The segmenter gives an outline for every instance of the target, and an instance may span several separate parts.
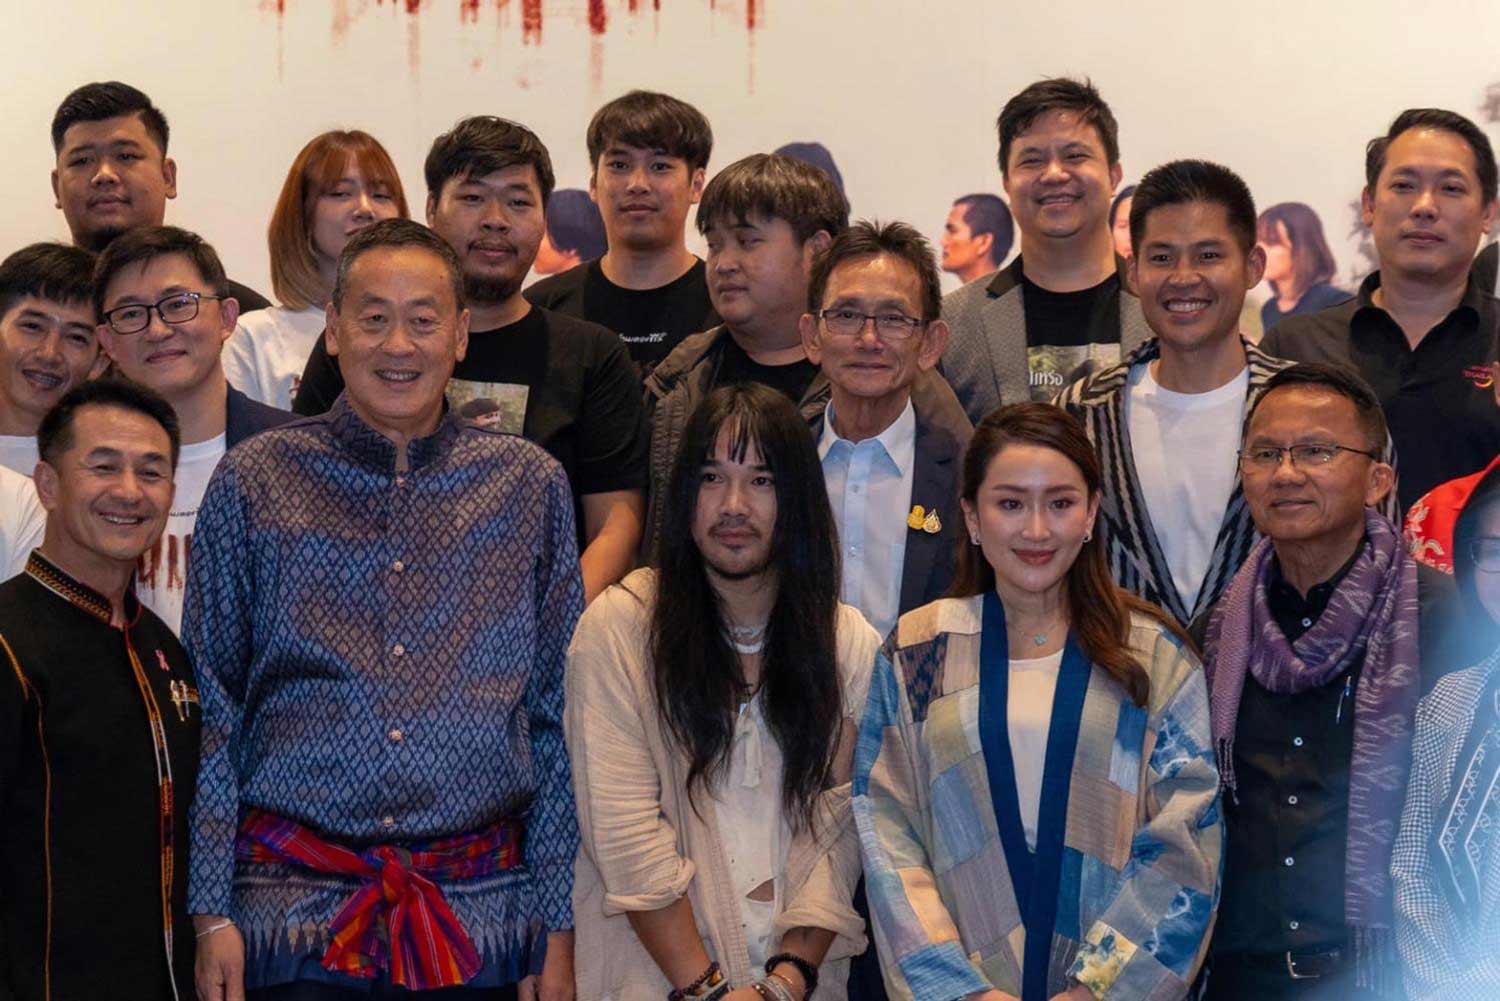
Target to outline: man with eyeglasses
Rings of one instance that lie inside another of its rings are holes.
[[[1239,463],[1244,495],[1263,539],[1253,548],[1212,615],[1205,644],[1212,724],[1223,786],[1228,837],[1222,888],[1206,996],[1211,1001],[1292,998],[1369,999],[1400,996],[1400,970],[1395,944],[1390,861],[1410,763],[1414,712],[1421,691],[1417,570],[1395,526],[1375,508],[1393,487],[1393,469],[1378,458],[1388,435],[1379,399],[1360,378],[1340,367],[1300,363],[1273,375],[1252,407]]]
[[[129,230],[114,239],[99,257],[94,274],[94,304],[99,317],[98,340],[120,374],[159,393],[173,406],[181,426],[182,448],[176,478],[176,491],[165,531],[141,557],[135,584],[137,596],[176,632],[180,627],[188,559],[198,507],[211,474],[226,451],[251,434],[293,420],[293,415],[257,402],[227,384],[219,355],[239,316],[238,301],[229,294],[224,269],[214,249],[195,234],[173,227],[146,227]]]

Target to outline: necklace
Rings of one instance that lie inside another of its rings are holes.
[[[1034,645],[1039,648],[1046,645],[1051,633],[1058,625],[1062,624],[1061,619],[1059,618],[1050,623],[1045,630],[1038,632],[1033,632],[1029,635]]]
[[[767,624],[763,623],[757,626],[727,626],[727,633],[731,646],[739,653],[743,655],[754,655],[763,651],[765,635]]]

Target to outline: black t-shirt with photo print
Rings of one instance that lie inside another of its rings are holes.
[[[718,326],[720,320],[711,303],[706,284],[706,267],[699,259],[686,273],[668,284],[649,290],[628,289],[611,282],[604,274],[599,261],[588,262],[530,285],[522,294],[535,305],[604,326],[618,334],[626,346],[642,378],[686,336]]]
[[[1119,305],[1120,284],[1118,275],[1112,274],[1095,287],[1071,292],[1054,292],[1041,287],[1022,274],[1022,289],[1032,400],[1047,402],[1061,389],[1097,370],[1117,364],[1121,359]]]
[[[517,322],[489,331],[471,332],[465,358],[457,364],[448,386],[449,405],[475,420],[520,435],[546,449],[564,467],[575,497],[646,487],[648,435],[642,393],[628,353],[617,335],[602,327],[534,306]],[[343,378],[320,337],[310,357],[294,406],[298,413],[310,415],[325,412],[343,390]]]

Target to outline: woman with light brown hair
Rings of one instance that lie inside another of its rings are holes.
[[[279,306],[242,315],[222,354],[224,370],[231,385],[259,401],[288,411],[311,349],[324,330],[324,310],[332,288],[337,261],[346,243],[356,232],[377,221],[409,215],[399,175],[387,151],[369,134],[355,130],[326,132],[310,141],[296,157],[283,185],[268,230],[272,284]]]
[[[1223,835],[1205,681],[1193,645],[1164,613],[1116,587],[1096,528],[1100,502],[1100,463],[1079,422],[1059,409],[1034,402],[1002,407],[979,423],[965,455],[960,498],[966,531],[952,595],[903,615],[877,661],[855,756],[853,791],[872,923],[888,992],[893,999],[966,998],[975,1001],[1090,1001],[1095,998],[1183,998],[1201,965],[1216,903]]]

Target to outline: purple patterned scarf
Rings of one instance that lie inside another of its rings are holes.
[[[1379,513],[1366,509],[1366,542],[1317,622],[1296,643],[1289,643],[1271,615],[1266,595],[1275,555],[1269,539],[1262,539],[1250,553],[1215,612],[1206,637],[1205,660],[1211,703],[1211,722],[1224,790],[1234,793],[1233,739],[1246,674],[1276,694],[1294,694],[1327,685],[1364,656],[1355,695],[1346,862],[1345,916],[1352,933],[1362,985],[1379,986],[1380,955],[1391,943],[1393,916],[1390,857],[1400,819],[1410,764],[1414,714],[1420,694],[1417,573],[1396,529]]]

